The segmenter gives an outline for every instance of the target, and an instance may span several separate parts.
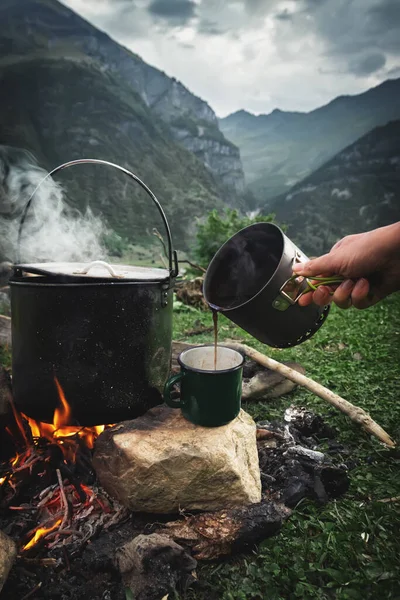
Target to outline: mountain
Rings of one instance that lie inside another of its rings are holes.
[[[220,131],[216,115],[207,103],[194,95],[178,81],[146,63],[138,56],[117,43],[112,39],[56,0],[2,0],[0,10],[0,55],[2,64],[13,62],[27,55],[43,58],[68,58],[78,61],[87,61],[98,66],[103,72],[116,75],[141,96],[142,100],[153,113],[168,124],[175,139],[198,157],[201,162],[227,186],[239,194],[244,193],[244,177],[239,151]]]
[[[250,188],[263,205],[266,201],[282,193],[311,173],[343,149],[374,128],[396,119],[400,118],[400,79],[391,79],[362,94],[351,96],[341,96],[326,105],[307,113],[281,111],[277,109],[267,115],[256,116],[245,111],[239,111],[220,120],[220,127],[225,136],[240,148],[246,179]]]
[[[6,65],[0,65],[0,88],[5,91],[0,96],[0,142],[5,145],[24,148],[32,152],[46,171],[64,162],[84,157],[101,158],[131,169],[149,185],[165,208],[178,248],[187,247],[191,239],[195,217],[203,215],[212,208],[224,206],[220,191],[214,177],[196,157],[174,141],[166,125],[156,118],[137,93],[109,73],[102,72],[96,64],[79,60],[28,58]],[[102,215],[113,229],[130,240],[142,240],[154,225],[162,230],[155,208],[139,187],[118,172],[106,167],[81,166],[72,168],[60,174],[57,178],[67,188],[69,204],[83,210],[89,204],[95,213]]]
[[[56,0],[2,0],[0,10],[0,144],[29,150],[47,171],[66,161],[84,157],[100,158],[117,163],[133,171],[146,182],[159,198],[167,214],[177,246],[182,249],[188,248],[192,240],[195,218],[214,208],[221,208],[226,204],[242,208],[246,200],[243,175],[238,149],[219,132],[216,115],[206,103],[192,94],[180,83],[148,65],[139,57],[128,51]],[[121,235],[131,240],[144,238],[154,225],[161,229],[156,212],[138,186],[129,186],[123,176],[113,171],[97,167],[77,167],[62,174],[62,183],[67,182],[68,201],[81,210],[89,204],[95,213],[106,217],[108,224]],[[0,180],[0,205],[3,193]]]
[[[288,236],[298,243],[300,248],[310,255],[318,255],[329,250],[335,242],[343,236],[376,228],[400,220],[400,120],[396,120],[381,127],[377,127],[343,150],[315,172],[296,185],[286,194],[276,199],[268,206],[276,213],[278,221],[286,223],[288,227]]]

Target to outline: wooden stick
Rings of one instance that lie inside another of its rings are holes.
[[[384,503],[388,503],[399,502],[400,500],[400,496],[396,496],[398,497],[394,497],[382,499],[378,499],[377,502]]]
[[[360,425],[369,433],[373,435],[389,447],[395,447],[395,443],[383,428],[374,421],[366,411],[359,407],[355,406],[330,390],[306,376],[290,368],[244,344],[231,343],[227,342],[226,345],[239,352],[244,354],[261,365],[280,374],[301,386],[306,388],[321,398],[327,401],[345,414],[352,420]]]

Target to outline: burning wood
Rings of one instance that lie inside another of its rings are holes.
[[[40,542],[40,548],[44,545],[51,549],[59,546],[76,545],[80,546],[87,541],[101,528],[108,528],[126,518],[129,513],[116,502],[110,499],[105,492],[92,484],[95,478],[91,465],[91,450],[97,437],[107,426],[82,427],[71,425],[72,417],[70,408],[59,381],[55,379],[61,404],[55,411],[52,424],[38,422],[18,412],[10,398],[19,445],[23,447],[9,463],[0,467],[0,508],[20,512],[21,517],[18,522],[19,535],[25,542],[20,550],[28,551]],[[7,428],[8,434],[13,435],[12,428]]]

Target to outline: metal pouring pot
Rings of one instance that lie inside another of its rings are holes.
[[[286,348],[300,344],[311,337],[323,324],[329,312],[329,306],[319,307],[314,304],[302,308],[298,303],[299,298],[309,288],[306,279],[299,277],[293,280],[293,264],[309,260],[307,256],[286,236],[278,226],[270,223],[256,223],[241,230],[226,242],[215,255],[206,272],[203,288],[205,298],[211,308],[220,312],[258,340],[272,347]]]
[[[173,250],[170,229],[164,212],[156,197],[137,176],[117,165],[96,159],[81,159],[56,167],[46,178],[67,167],[90,163],[111,166],[135,181],[147,192],[161,215],[166,231],[169,265],[168,269],[161,269],[107,264],[100,260],[90,264],[74,263],[20,264],[15,266],[10,282],[12,319],[12,363],[14,402],[18,409],[33,419],[44,422],[52,422],[55,409],[60,406],[59,383],[71,408],[73,420],[84,426],[112,423],[140,416],[150,408],[163,402],[162,392],[170,371],[170,358],[172,335],[173,286],[178,271],[176,254]],[[36,192],[37,187],[24,210],[19,233],[19,243],[27,212]]]

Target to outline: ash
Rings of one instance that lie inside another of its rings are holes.
[[[322,504],[345,493],[349,486],[348,471],[354,466],[351,461],[349,451],[343,446],[335,441],[336,433],[321,417],[303,408],[292,406],[285,411],[283,422],[277,421],[262,421],[257,424],[258,449],[263,493],[267,496],[278,499],[288,507],[294,507],[306,497]]]

